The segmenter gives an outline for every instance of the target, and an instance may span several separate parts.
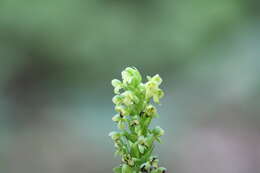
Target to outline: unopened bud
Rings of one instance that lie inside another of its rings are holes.
[[[155,135],[153,136],[159,137],[163,135],[164,135],[164,130],[160,127],[159,126],[155,127],[152,131],[152,133]]]

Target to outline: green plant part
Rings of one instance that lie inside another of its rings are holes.
[[[116,154],[122,157],[122,164],[114,169],[114,173],[165,173],[166,169],[162,167],[159,167],[159,160],[156,156],[152,156],[155,141],[160,142],[160,137],[164,134],[164,130],[158,126],[151,129],[149,127],[152,119],[158,117],[156,108],[152,105],[152,101],[158,104],[160,99],[163,97],[164,93],[159,87],[162,82],[162,80],[158,74],[152,77],[147,77],[148,81],[146,83],[142,83],[142,77],[137,69],[133,67],[134,68],[127,67],[122,73],[122,81],[116,79],[112,80],[115,95],[112,100],[115,105],[115,110],[117,114],[113,116],[112,120],[116,123],[119,130],[118,132],[111,132],[109,135],[115,143]]]

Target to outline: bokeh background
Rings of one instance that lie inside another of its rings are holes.
[[[166,130],[162,145],[157,145],[155,153],[159,156],[162,166],[167,167],[169,173],[260,173],[260,52],[260,5],[258,0],[220,0],[216,1],[200,0],[81,0],[66,1],[62,0],[28,1],[0,0],[0,169],[0,173],[110,173],[113,167],[119,164],[119,158],[114,157],[113,143],[108,136],[109,132],[116,128],[111,119],[114,114],[113,105],[111,101],[113,94],[110,82],[112,78],[120,78],[120,73],[126,66],[136,66],[144,76],[159,73],[164,80],[163,87],[166,94],[159,109],[161,117],[154,122]]]

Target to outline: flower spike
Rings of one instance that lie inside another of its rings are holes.
[[[165,173],[166,169],[162,167],[159,167],[159,160],[156,156],[152,156],[155,141],[161,141],[160,137],[164,135],[164,130],[158,126],[154,128],[150,129],[150,124],[153,118],[158,117],[157,110],[153,104],[152,106],[151,99],[155,103],[159,103],[160,99],[164,96],[164,92],[158,87],[162,84],[162,79],[158,74],[152,77],[147,76],[147,82],[142,84],[142,77],[139,71],[134,67],[128,67],[121,73],[122,77],[122,82],[117,79],[112,80],[112,85],[114,88],[115,95],[112,100],[115,105],[115,111],[118,113],[111,118],[117,125],[119,132],[111,132],[109,135],[113,140],[115,144],[116,154],[122,157],[122,164],[119,166],[113,169],[115,173]]]

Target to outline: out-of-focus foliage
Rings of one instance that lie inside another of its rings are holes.
[[[248,5],[252,2],[246,1],[228,0],[214,1],[198,0],[194,1],[180,0],[175,1],[167,0],[163,1],[147,0],[140,1],[132,0],[88,0],[82,1],[78,0],[72,1],[55,0],[47,1],[8,1],[6,0],[1,2],[0,13],[0,37],[1,57],[5,58],[6,63],[1,63],[1,73],[8,74],[17,69],[11,65],[7,66],[10,62],[18,66],[30,62],[32,58],[42,59],[47,63],[52,63],[61,68],[65,68],[69,66],[79,75],[85,76],[89,72],[93,73],[102,72],[109,72],[111,68],[129,64],[146,66],[152,68],[157,68],[164,69],[165,66],[180,66],[189,62],[191,58],[208,49],[213,44],[225,37],[250,16],[248,12]],[[73,78],[74,74],[69,74],[65,78]],[[103,78],[97,74],[95,78]],[[84,64],[84,68],[80,65]],[[77,70],[80,66],[81,70]],[[69,73],[65,69],[65,73]]]

